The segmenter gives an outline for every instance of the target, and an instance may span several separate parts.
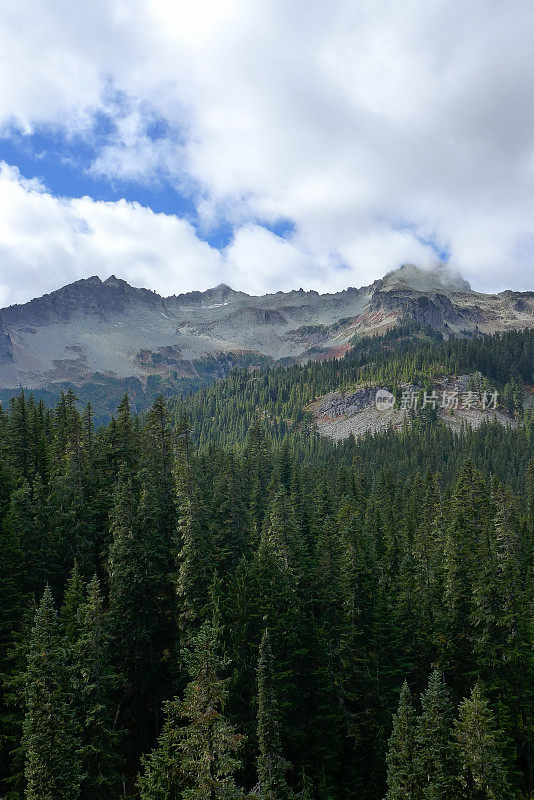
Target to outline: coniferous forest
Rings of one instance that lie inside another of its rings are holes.
[[[235,373],[189,397],[160,398],[142,415],[134,415],[125,396],[109,424],[95,427],[91,405],[81,409],[72,390],[52,409],[21,393],[0,413],[0,796],[8,800],[232,800],[523,800],[534,797],[533,615],[534,453],[531,410],[523,411],[523,387],[534,384],[534,331],[442,342],[440,335],[410,323],[380,338],[361,339],[344,359]],[[372,380],[395,390],[403,380],[427,385],[435,375],[477,372],[498,389],[517,427],[488,423],[455,434],[431,412],[418,414],[404,429],[334,443],[315,434],[306,408],[315,396]]]

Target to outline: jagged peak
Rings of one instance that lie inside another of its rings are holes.
[[[133,287],[126,281],[124,279],[118,278],[113,274],[106,279],[102,282],[104,286],[113,287],[119,287],[131,289],[136,287]]]

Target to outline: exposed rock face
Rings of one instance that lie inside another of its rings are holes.
[[[357,438],[366,434],[383,432],[391,428],[398,430],[410,423],[413,414],[398,403],[386,410],[377,408],[376,400],[377,390],[384,388],[377,384],[358,386],[352,392],[334,391],[316,399],[309,407],[319,433],[335,440],[342,440],[352,435]],[[433,389],[437,396],[436,410],[441,420],[456,432],[460,432],[463,426],[477,428],[485,421],[496,421],[505,426],[517,427],[516,420],[499,408],[484,409],[479,405],[464,407],[461,402],[452,410],[440,407],[439,399],[444,391],[461,393],[466,392],[471,384],[483,378],[479,372],[470,375],[446,376],[433,382]],[[401,384],[402,392],[418,393],[422,387],[411,384]],[[416,417],[419,409],[413,412]]]
[[[463,318],[461,311],[453,303],[447,295],[433,292],[426,294],[417,294],[412,290],[403,289],[392,292],[377,291],[373,296],[372,305],[377,311],[386,309],[393,313],[402,317],[411,316],[418,322],[428,324],[434,328],[446,331],[449,326],[454,326],[460,323]]]
[[[111,276],[103,283],[97,276],[75,282],[23,305],[15,305],[0,311],[5,326],[17,325],[22,317],[28,325],[41,326],[69,322],[75,317],[96,315],[103,318],[116,314],[122,314],[130,304],[139,302],[147,306],[155,308],[162,305],[163,299],[150,290],[132,288],[127,282]]]
[[[534,326],[534,293],[504,292],[497,296],[473,292],[465,280],[443,268],[428,272],[407,264],[367,287],[323,295],[301,290],[256,297],[234,290],[223,284],[204,292],[193,292],[165,298],[149,290],[136,288],[113,276],[102,282],[97,276],[81,280],[35,300],[0,310],[0,388],[45,386],[60,379],[80,384],[96,373],[121,378],[146,376],[172,371],[184,376],[194,372],[195,360],[221,353],[255,353],[272,358],[297,360],[322,359],[344,354],[354,335],[380,333],[409,316],[451,335],[464,335],[469,332],[489,332]]]
[[[0,366],[13,363],[13,352],[12,343],[0,320]]]
[[[375,403],[375,399],[378,386],[363,386],[350,393],[336,392],[332,392],[321,398],[321,402],[316,404],[314,408],[316,418],[325,420],[338,419],[341,417],[352,416],[356,413],[364,409],[371,407]]]

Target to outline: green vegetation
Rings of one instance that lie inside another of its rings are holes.
[[[187,398],[157,399],[143,416],[134,415],[125,397],[109,423],[96,428],[90,405],[81,412],[72,390],[62,395],[53,410],[21,393],[0,416],[0,795],[8,800],[116,800],[120,797],[159,800],[253,798],[259,800],[501,800],[530,798],[534,790],[532,629],[534,513],[534,450],[531,415],[519,419],[517,387],[506,393],[520,424],[514,429],[488,423],[457,435],[431,415],[420,414],[407,429],[335,444],[314,434],[304,408],[317,394],[367,379],[391,384],[435,374],[476,372],[501,388],[532,382],[533,332],[447,342],[410,324],[377,339],[362,339],[351,355],[336,362],[230,373],[224,380]]]
[[[282,367],[273,367],[251,374],[244,370],[236,370],[224,380],[187,398],[173,398],[169,403],[170,414],[176,418],[186,412],[191,424],[193,440],[201,448],[212,446],[242,446],[254,419],[260,417],[270,437],[278,441],[311,421],[306,409],[311,402],[330,391],[349,389],[360,383],[375,383],[395,390],[398,384],[404,382],[428,386],[430,379],[445,375],[458,375],[480,371],[490,385],[500,390],[507,410],[517,410],[521,399],[520,382],[534,384],[534,330],[467,339],[442,340],[441,334],[409,322],[391,330],[383,337],[367,337],[354,341],[354,348],[342,359]]]

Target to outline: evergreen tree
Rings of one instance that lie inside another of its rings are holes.
[[[133,416],[127,396],[108,425],[100,425],[118,386],[127,387],[139,408],[152,395],[157,381],[107,379],[78,390],[100,407],[80,417],[74,392],[65,390],[54,410],[21,394],[0,417],[0,748],[0,794],[8,800],[23,800],[26,739],[20,740],[24,717],[35,724],[41,703],[21,709],[31,638],[30,598],[41,596],[48,582],[62,605],[48,667],[60,686],[50,736],[79,741],[57,747],[71,777],[79,760],[80,800],[115,800],[116,795],[135,797],[140,752],[150,753],[139,783],[148,798],[184,800],[184,792],[223,791],[205,765],[216,766],[223,739],[223,762],[237,758],[229,720],[245,735],[239,784],[254,786],[261,757],[281,767],[277,776],[309,800],[377,800],[386,794],[385,754],[398,689],[405,675],[423,700],[420,718],[403,708],[387,761],[391,793],[414,800],[450,797],[456,772],[462,776],[457,800],[480,800],[534,793],[531,613],[533,595],[534,487],[532,412],[519,417],[520,382],[533,383],[534,330],[445,341],[429,328],[412,321],[379,337],[359,337],[345,358],[257,370],[237,369],[211,387],[164,402],[159,397],[145,415]],[[320,395],[378,381],[398,393],[407,382],[430,391],[436,377],[477,372],[469,380],[469,389],[478,392],[506,385],[518,424],[513,429],[493,422],[453,431],[435,414],[414,414],[403,428],[335,441],[316,434],[307,406]],[[197,670],[183,705],[186,671],[177,649],[193,645],[211,613],[210,589],[216,572],[224,645],[233,667],[209,726],[200,699],[215,679]],[[435,672],[424,691],[432,664],[444,669],[454,697],[463,697],[477,678],[488,696],[475,726],[464,708],[449,748],[450,707],[443,682]],[[258,647],[267,626],[272,650],[271,678],[259,692]],[[219,355],[197,367],[196,386],[210,379],[204,372],[229,365]],[[104,578],[102,594],[94,580],[87,597],[80,590],[95,572]],[[216,734],[220,744],[204,750],[198,743]],[[230,768],[227,784],[230,797],[237,792]],[[35,754],[38,742],[30,725],[27,735]],[[284,756],[294,766],[289,774],[282,769]],[[259,700],[271,690],[276,703]],[[159,384],[164,390],[173,379],[168,374]]]
[[[78,637],[79,628],[78,617],[78,611],[84,599],[85,593],[85,586],[79,571],[77,561],[75,561],[65,591],[59,617],[62,629],[65,635],[67,644],[72,647],[75,643]]]
[[[528,755],[531,747],[529,725],[532,707],[534,667],[531,649],[531,634],[528,622],[529,585],[524,572],[524,563],[517,515],[510,495],[501,487],[496,487],[493,493],[494,517],[489,532],[486,554],[474,583],[472,620],[473,628],[473,649],[476,654],[480,677],[494,704],[500,729],[518,741],[522,750]]]
[[[414,769],[419,784],[422,790],[421,797],[427,800],[456,800],[458,793],[454,747],[452,741],[452,730],[453,716],[452,705],[440,671],[435,669],[430,676],[426,692],[421,697],[422,712],[417,720],[415,734],[415,750]]]
[[[143,762],[145,771],[139,780],[142,800],[173,800],[178,797],[184,800],[231,800],[243,797],[243,792],[236,786],[234,776],[240,764],[235,756],[243,741],[223,715],[227,697],[226,680],[219,676],[227,662],[219,654],[221,632],[215,616],[213,621],[204,622],[185,656],[191,680],[186,687],[183,702],[175,701],[167,705],[167,719],[155,750]],[[178,717],[187,723],[177,729]]]
[[[132,759],[136,758],[139,751],[153,745],[159,729],[159,700],[162,680],[161,643],[160,635],[162,622],[160,614],[162,597],[158,592],[167,575],[155,574],[159,556],[154,550],[153,528],[149,524],[149,519],[139,514],[139,502],[125,468],[121,468],[115,490],[111,524],[112,538],[108,560],[109,592],[109,617],[110,635],[114,645],[112,652],[114,667],[122,677],[125,694],[123,700],[126,725],[132,736],[128,746]],[[148,498],[144,497],[142,503],[147,513]]]
[[[455,735],[461,768],[460,780],[463,787],[466,800],[511,800],[518,795],[509,779],[509,768],[505,757],[506,746],[502,736],[496,726],[494,716],[478,684],[473,689],[470,696],[462,701],[459,707],[458,717],[455,723]]]
[[[27,481],[23,480],[19,488],[12,492],[3,522],[3,528],[5,533],[12,541],[16,540],[24,555],[25,587],[29,590],[35,589],[39,582],[44,577],[40,568],[42,564],[41,537],[35,523],[33,508],[31,487]],[[44,584],[41,588],[41,594],[44,589]]]
[[[75,705],[78,713],[81,732],[81,756],[83,768],[83,776],[81,788],[81,800],[110,800],[116,797],[120,763],[120,736],[114,725],[115,709],[113,702],[117,695],[118,683],[117,677],[111,666],[109,637],[106,630],[106,622],[99,580],[95,575],[87,587],[87,597],[78,609],[79,636],[75,645],[73,677],[75,692]]]
[[[214,566],[218,573],[223,575],[235,567],[248,548],[250,540],[250,522],[246,502],[245,484],[240,473],[239,467],[234,458],[227,457],[215,479],[213,488],[212,519],[212,537],[215,560]]]
[[[258,731],[259,755],[257,760],[258,786],[257,790],[260,800],[283,800],[290,795],[285,775],[289,766],[282,755],[281,732],[281,724],[275,680],[273,655],[270,642],[269,632],[267,628],[263,635],[259,650],[258,667]]]
[[[25,794],[26,800],[77,800],[80,795],[81,770],[79,749],[80,745],[73,712],[69,703],[71,696],[64,648],[59,631],[57,617],[51,592],[47,586],[37,612],[29,646],[27,671],[25,677],[26,712],[23,728],[23,744],[26,756],[25,773],[27,783]]]
[[[479,560],[488,556],[484,551],[491,511],[490,499],[482,477],[474,468],[472,461],[467,461],[462,469],[451,501],[444,549],[445,561],[444,602],[446,613],[445,631],[442,638],[443,658],[448,665],[456,686],[463,689],[474,668],[472,650],[472,633],[469,623],[472,614],[473,584],[479,572]]]
[[[415,713],[409,688],[406,680],[402,686],[397,713],[393,716],[393,727],[389,743],[389,748],[386,759],[387,765],[387,783],[388,789],[385,800],[415,800],[421,796],[421,786],[416,776],[414,759],[415,753]]]
[[[176,698],[164,704],[164,713],[165,717],[163,727],[158,739],[157,746],[147,755],[141,758],[142,771],[138,778],[137,785],[140,791],[140,800],[182,800],[185,780],[181,765],[181,735],[180,720],[181,710],[180,701]]]
[[[158,397],[154,404],[147,414],[142,434],[143,444],[141,463],[145,474],[150,482],[154,499],[153,504],[153,511],[161,536],[168,536],[168,547],[172,541],[176,523],[175,490],[173,468],[174,464],[173,439],[165,402],[162,397]]]
[[[134,423],[132,419],[130,403],[128,396],[124,395],[118,407],[114,425],[110,426],[110,433],[111,457],[113,461],[117,472],[123,467],[132,475],[136,472],[139,458],[139,448]]]
[[[251,500],[251,508],[252,518],[258,528],[261,526],[266,508],[267,487],[272,463],[272,454],[271,445],[258,419],[256,417],[249,429],[245,449],[245,455],[248,468],[249,482],[249,492]]]
[[[11,404],[11,412],[9,418],[9,449],[12,462],[17,472],[22,479],[29,480],[32,474],[31,436],[29,426],[27,402],[23,391],[19,396],[12,399]]]
[[[238,735],[223,714],[227,698],[226,680],[220,677],[228,663],[220,654],[220,628],[215,616],[213,621],[204,623],[194,641],[193,647],[185,656],[191,680],[186,688],[181,709],[182,716],[189,722],[182,730],[181,745],[182,767],[187,787],[183,793],[184,800],[229,800],[242,797],[244,793],[236,786],[234,776],[240,765],[236,755],[242,743],[242,736]]]
[[[191,460],[191,449],[187,419],[182,419],[178,431],[175,473],[177,524],[175,549],[176,553],[177,591],[179,602],[179,616],[180,626],[186,638],[195,627],[204,619],[209,599],[209,588],[214,568],[213,545],[203,511],[199,487],[194,478]]]
[[[19,707],[10,700],[11,691],[12,673],[15,669],[16,663],[14,655],[15,646],[21,633],[29,597],[26,591],[28,585],[24,554],[19,540],[18,531],[5,522],[0,528],[0,705],[0,794],[3,787],[8,786],[18,780],[18,776],[13,774],[13,752],[18,746],[20,738],[21,712]]]

